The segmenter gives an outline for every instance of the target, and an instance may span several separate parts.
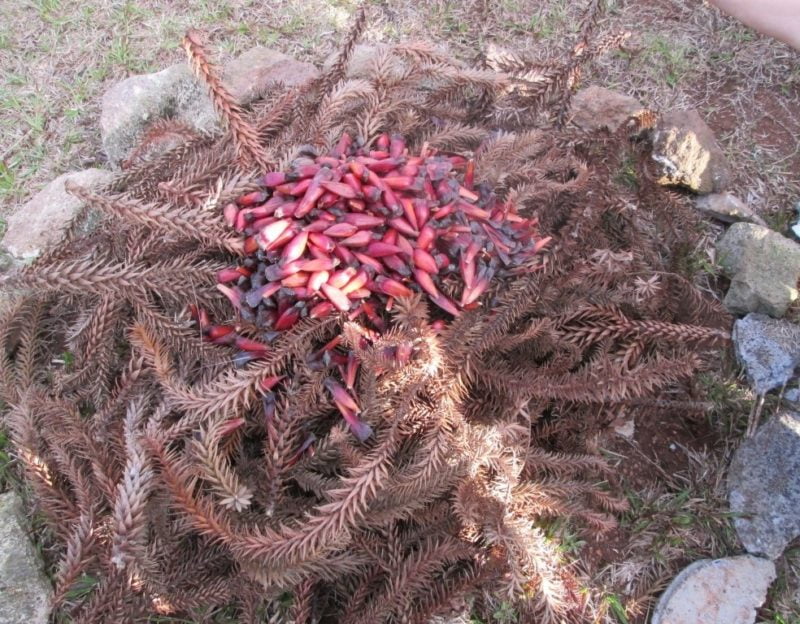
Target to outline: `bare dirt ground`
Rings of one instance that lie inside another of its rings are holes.
[[[0,216],[7,213],[54,177],[68,170],[104,165],[98,127],[100,96],[109,86],[129,75],[157,70],[183,60],[179,39],[189,25],[205,29],[223,61],[255,45],[273,46],[300,59],[321,62],[339,42],[357,2],[349,0],[201,0],[185,4],[159,0],[0,0]],[[652,110],[695,107],[714,129],[737,174],[732,190],[783,232],[800,197],[800,55],[787,47],[756,34],[699,0],[608,0],[600,31],[629,30],[634,34],[624,49],[605,56],[581,78],[581,85],[601,84],[633,95]],[[693,415],[660,412],[647,422],[637,422],[633,441],[609,435],[597,441],[602,453],[619,462],[620,482],[633,506],[614,535],[592,540],[566,524],[551,527],[568,557],[579,559],[592,576],[603,606],[596,622],[644,623],[655,598],[682,565],[698,558],[742,553],[725,508],[724,468],[741,435],[754,397],[735,382],[736,366],[725,360],[718,371],[697,378],[698,395],[712,402],[712,408]],[[583,2],[564,0],[428,0],[424,2],[369,0],[371,20],[366,41],[422,39],[446,45],[455,55],[469,62],[492,45],[549,57],[570,46]],[[780,563],[780,576],[758,621],[779,624],[800,624],[800,547],[795,547]],[[498,613],[496,622],[514,622],[513,615]]]

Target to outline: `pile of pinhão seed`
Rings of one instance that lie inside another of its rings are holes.
[[[370,149],[344,134],[333,149],[323,155],[304,155],[294,160],[289,171],[267,172],[261,180],[263,189],[245,194],[223,209],[226,223],[244,236],[245,259],[240,265],[219,272],[217,288],[226,295],[243,320],[263,330],[264,343],[239,335],[233,326],[215,325],[200,311],[195,315],[207,340],[239,348],[236,360],[242,364],[267,354],[270,340],[305,317],[321,319],[339,310],[351,319],[362,317],[379,332],[385,327],[379,311],[392,308],[394,299],[422,292],[433,304],[452,317],[477,305],[493,279],[532,269],[534,257],[550,240],[538,236],[537,221],[520,216],[511,202],[500,202],[487,185],[474,183],[474,162],[460,155],[441,153],[424,145],[418,154],[411,154],[402,136],[382,134]],[[331,378],[325,384],[354,433],[362,440],[369,435],[369,427],[357,420],[358,405],[338,382]],[[352,390],[357,362],[334,349],[338,343],[326,347],[319,355],[338,361],[346,386]],[[410,357],[410,353],[397,353],[397,358]]]

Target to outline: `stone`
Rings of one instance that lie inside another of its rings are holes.
[[[738,198],[730,193],[713,193],[707,195],[699,196],[695,203],[696,208],[703,213],[713,218],[726,223],[745,222],[753,223],[766,227],[767,223]]]
[[[796,408],[800,408],[800,388],[796,387],[794,388],[790,388],[785,391],[783,398],[785,401],[791,404]]]
[[[133,76],[118,83],[103,94],[100,120],[101,139],[105,153],[110,164],[115,167],[128,155],[137,138],[148,125],[161,118],[174,118],[184,120],[187,113],[190,117],[192,126],[202,131],[213,131],[217,126],[217,117],[203,86],[197,82],[186,65],[182,62],[155,73]]]
[[[732,178],[730,166],[712,131],[695,110],[668,112],[661,116],[654,131],[652,158],[663,167],[659,183],[666,185],[676,185],[686,187],[700,194],[725,191]]]
[[[435,616],[430,620],[430,624],[471,624],[476,621],[471,615],[469,611],[443,616]]]
[[[41,563],[23,527],[25,523],[22,503],[16,493],[8,492],[0,496],[0,624],[46,624],[49,618],[52,589],[50,582],[43,572]]]
[[[750,312],[764,313],[777,318],[783,316],[791,303],[798,298],[797,282],[800,277],[800,245],[774,231],[762,226],[748,223],[736,223],[731,226],[717,244],[716,256],[723,273],[732,280],[724,301],[728,310],[735,314],[746,314]]]
[[[796,214],[796,218],[794,223],[790,225],[789,229],[795,238],[800,239],[800,201],[795,203],[794,207]]]
[[[731,509],[737,516],[734,520],[735,529],[747,551],[774,559],[779,557],[788,543],[800,534],[800,427],[800,412],[784,409],[771,417],[756,433],[753,437],[745,440],[734,455],[728,475],[729,505]]]
[[[388,47],[384,44],[358,43],[353,49],[347,68],[346,77],[353,79],[360,79],[368,76],[373,60],[378,53]],[[326,59],[323,65],[323,72],[327,72],[332,68],[338,57],[338,51],[334,51]]]
[[[738,360],[743,364],[750,382],[757,394],[762,395],[775,388],[783,387],[794,375],[795,370],[800,364],[800,326],[786,321],[773,319],[765,315],[752,313],[735,322],[732,338]]]
[[[319,70],[312,64],[299,61],[274,49],[259,46],[249,50],[224,66],[223,77],[225,85],[240,104],[245,105],[260,97],[271,83],[279,83],[289,87],[301,85],[319,76]]]
[[[369,74],[374,60],[377,55],[388,47],[384,44],[374,44],[362,43],[356,45],[350,59],[347,70],[347,78],[366,78]],[[326,63],[326,68],[331,68],[338,54],[334,53],[328,59]]]
[[[91,187],[101,185],[110,181],[114,175],[109,171],[98,169],[89,169],[82,171],[63,174],[51,182],[12,214],[7,221],[7,229],[1,244],[2,248],[16,261],[30,261],[39,256],[45,248],[60,241],[64,230],[82,205],[81,201],[66,191],[64,186],[66,181],[70,180],[82,186]]]
[[[389,48],[388,44],[374,43],[359,43],[354,48],[347,67],[346,77],[350,79],[365,79],[370,75],[373,63],[378,54]],[[390,65],[390,76],[398,79],[403,76],[403,64],[398,57],[397,61]],[[323,65],[323,72],[329,71],[333,66],[338,56],[338,52],[334,52],[328,56]]]
[[[205,86],[195,78],[186,63],[180,63],[155,73],[133,76],[114,85],[103,95],[100,125],[103,148],[110,163],[115,166],[125,159],[139,136],[148,125],[161,118],[170,118],[185,122],[202,132],[211,132],[219,128],[219,120]],[[288,86],[298,85],[317,76],[318,72],[314,65],[298,61],[277,51],[257,46],[222,67],[224,82],[236,99],[243,105],[250,103],[267,89],[271,83],[280,82]]]
[[[644,109],[641,103],[634,97],[599,86],[590,86],[577,92],[572,99],[571,112],[570,116],[573,123],[586,130],[592,131],[604,128],[614,132],[634,114]]]
[[[633,440],[635,433],[635,420],[631,417],[618,416],[611,424],[612,431],[618,435],[628,440]]]
[[[373,62],[380,53],[390,48],[389,44],[381,43],[359,43],[354,48],[347,67],[346,77],[350,79],[367,79],[371,74]],[[391,78],[402,79],[408,64],[403,62],[400,54],[392,55],[392,62],[386,71]],[[332,52],[323,63],[323,72],[329,71],[337,59],[339,52]],[[450,55],[445,47],[436,48],[436,51],[448,56],[448,61],[456,66],[465,67],[464,63]],[[432,87],[434,83],[423,78],[419,84],[422,88]]]
[[[650,624],[754,624],[756,617],[756,609],[763,604],[769,587],[776,576],[775,566],[772,561],[748,555],[712,560],[703,560],[692,563],[675,578],[658,601]]]

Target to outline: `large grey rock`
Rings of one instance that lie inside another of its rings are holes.
[[[764,602],[768,588],[776,576],[775,566],[771,561],[747,555],[714,560],[703,560],[692,563],[675,578],[661,597],[654,611],[651,624],[753,624],[756,617],[756,610]]]
[[[758,394],[764,394],[775,388],[781,387],[791,379],[800,363],[800,326],[785,321],[773,319],[765,315],[752,313],[734,323],[733,340],[737,357],[744,366],[749,380]]]
[[[699,196],[695,203],[696,208],[705,214],[713,218],[726,223],[747,222],[758,224],[766,227],[766,224],[762,218],[756,214],[745,204],[734,195],[727,193],[714,193],[706,195]]]
[[[64,230],[82,205],[81,201],[67,192],[64,187],[66,181],[70,180],[80,185],[90,187],[108,183],[113,176],[111,172],[99,169],[88,169],[80,172],[71,172],[58,177],[12,214],[7,221],[7,230],[2,242],[2,248],[14,259],[20,261],[29,261],[38,257],[45,248],[60,241]]]
[[[729,186],[732,177],[730,166],[712,131],[694,109],[686,111],[671,111],[661,116],[656,126],[653,139],[653,159],[662,166],[660,184],[684,186],[698,193],[722,192]]]
[[[155,120],[162,118],[172,118],[189,124],[200,131],[212,131],[218,128],[219,121],[206,88],[193,76],[186,63],[179,63],[156,73],[133,76],[115,85],[103,95],[100,121],[102,143],[109,162],[113,165],[119,164],[128,154],[142,131]],[[257,46],[223,67],[223,80],[231,93],[243,106],[265,92],[271,83],[279,82],[289,86],[302,84],[318,75],[317,69],[311,64],[298,61],[277,51]]]
[[[571,111],[571,121],[585,130],[596,130],[607,127],[611,132],[615,131],[633,115],[644,108],[638,100],[631,96],[599,86],[590,86],[577,92],[572,98]]]
[[[746,223],[736,223],[731,226],[717,244],[716,252],[718,262],[725,274],[731,278],[731,284],[724,301],[727,308],[734,314],[745,314],[751,312],[764,313],[774,317],[781,317],[790,305],[798,296],[797,283],[800,278],[800,245],[770,229],[758,225]]]
[[[734,524],[740,539],[749,553],[762,554],[772,559],[779,557],[788,543],[800,534],[800,431],[800,413],[788,410],[784,410],[771,417],[757,432],[755,436],[744,441],[733,457],[728,477],[729,499],[731,510],[737,514]]]
[[[50,609],[51,585],[41,568],[41,563],[24,529],[24,516],[20,499],[15,493],[11,492],[0,495],[0,624],[44,624],[48,622]]]
[[[210,100],[203,86],[197,82],[186,65],[181,63],[152,74],[133,76],[113,86],[103,94],[100,121],[101,138],[104,150],[110,164],[117,165],[128,155],[137,138],[148,125],[161,118],[173,118],[189,122],[200,131],[210,131],[217,127],[217,118]]]

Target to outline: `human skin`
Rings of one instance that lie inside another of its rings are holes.
[[[725,12],[737,18],[749,26],[763,33],[785,42],[796,49],[800,50],[800,0],[710,0],[710,2]]]

